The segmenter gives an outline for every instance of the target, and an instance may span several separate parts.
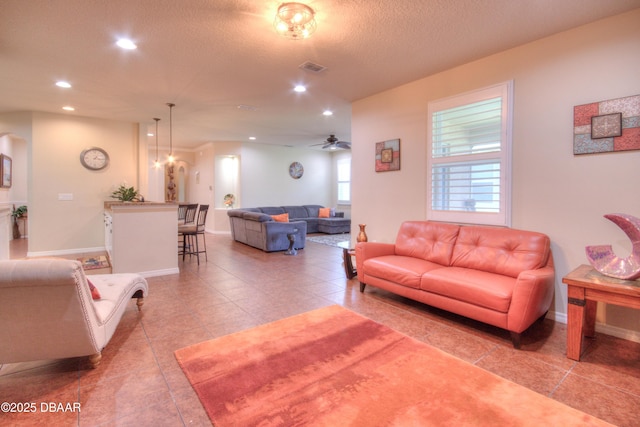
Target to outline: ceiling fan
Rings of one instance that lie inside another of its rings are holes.
[[[348,150],[351,149],[351,142],[344,141],[340,141],[334,134],[331,134],[324,143],[320,144],[314,144],[317,145],[323,145],[322,148],[325,149],[329,149],[333,150],[339,148]]]

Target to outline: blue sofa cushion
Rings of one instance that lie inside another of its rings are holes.
[[[305,219],[309,217],[308,211],[302,206],[284,206],[282,207],[285,211],[285,212],[289,213],[289,216],[290,220],[293,219],[297,219],[301,218]]]
[[[259,207],[258,209],[263,213],[267,214],[268,215],[277,215],[281,214],[286,213],[284,209],[281,207]]]
[[[243,215],[242,214],[242,218],[246,219],[260,222],[264,222],[273,221],[273,218],[269,215],[264,213],[256,212],[245,211]]]
[[[307,211],[308,215],[308,217],[313,218],[319,218],[319,209],[324,207],[320,205],[304,205],[303,208]]]

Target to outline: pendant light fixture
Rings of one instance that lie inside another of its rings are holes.
[[[173,157],[172,144],[172,110],[175,105],[174,103],[168,103],[165,105],[169,106],[170,112],[170,144],[169,163],[173,163],[174,159]]]
[[[155,145],[155,159],[154,166],[155,168],[159,168],[160,164],[158,160],[158,123],[160,119],[161,118],[153,118],[154,121],[155,119],[156,125],[155,136],[156,140]]]

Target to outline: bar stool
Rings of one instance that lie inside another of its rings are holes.
[[[182,250],[183,262],[187,253],[190,255],[196,255],[198,264],[199,266],[199,253],[205,253],[205,259],[208,260],[206,248],[205,229],[206,218],[209,205],[200,205],[197,216],[197,221],[193,224],[187,224],[179,226],[178,230],[183,236],[183,245]],[[198,236],[202,234],[203,246],[202,251],[199,246],[199,241]]]
[[[185,238],[183,233],[181,232],[180,227],[185,225],[194,224],[197,210],[199,204],[185,204],[179,205],[178,212],[178,255],[183,255],[185,244]]]

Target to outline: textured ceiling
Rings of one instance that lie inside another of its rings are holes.
[[[272,25],[279,1],[235,0],[0,0],[0,112],[39,111],[62,113],[61,105],[70,104],[76,107],[75,115],[136,122],[155,127],[152,117],[160,117],[161,145],[167,145],[169,111],[166,102],[173,102],[173,145],[190,149],[213,141],[244,141],[255,135],[258,143],[306,146],[322,143],[331,132],[343,140],[350,140],[350,103],[379,92],[482,57],[609,16],[640,7],[640,0],[310,0],[305,2],[315,9],[318,29],[310,39],[294,41],[276,35]],[[139,46],[136,51],[122,51],[113,44],[119,36],[131,37]],[[315,75],[298,67],[307,60],[327,67],[326,71]],[[53,85],[58,78],[68,80],[74,88],[65,90]],[[309,90],[301,95],[292,91],[293,84],[306,83]],[[335,111],[334,117],[324,117],[321,113],[326,107]]]

